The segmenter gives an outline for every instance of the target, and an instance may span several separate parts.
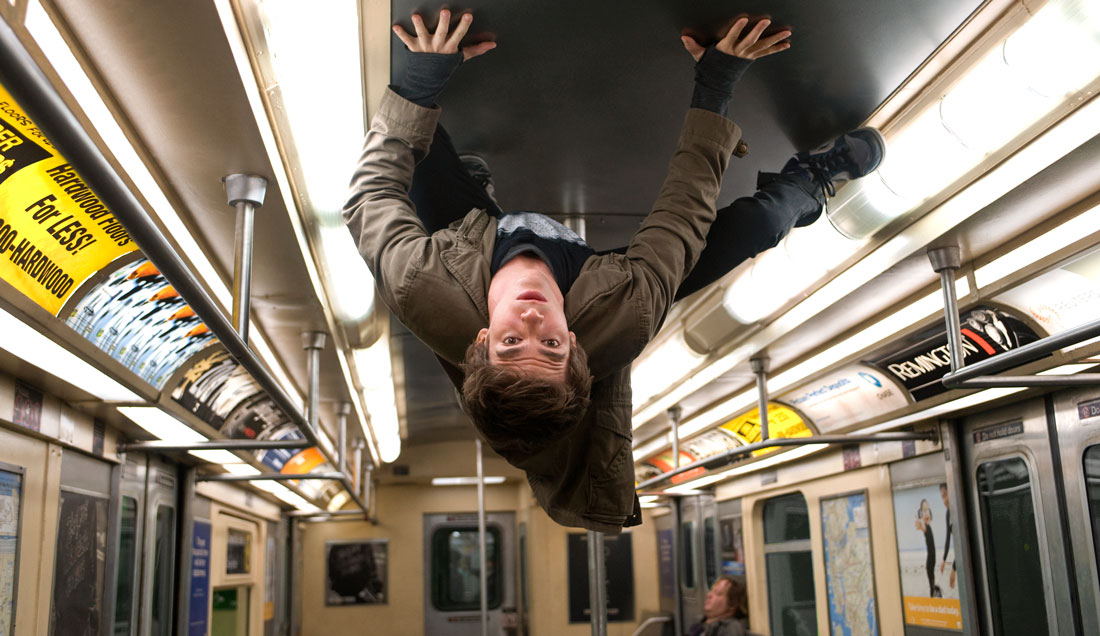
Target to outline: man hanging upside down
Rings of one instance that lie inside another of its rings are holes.
[[[626,247],[598,254],[576,234],[551,218],[532,212],[504,212],[485,188],[491,184],[483,165],[472,175],[438,122],[440,110],[434,103],[457,66],[496,47],[491,41],[460,48],[473,16],[462,14],[452,31],[449,11],[443,10],[434,33],[414,14],[415,35],[395,25],[394,31],[410,51],[406,80],[387,91],[369,130],[342,214],[392,313],[434,352],[460,393],[460,401],[483,439],[509,462],[525,471],[537,501],[557,523],[614,534],[641,521],[635,493],[631,438],[630,365],[659,329],[672,303],[720,278],[743,261],[777,244],[794,227],[813,223],[836,184],[874,171],[885,152],[880,134],[868,128],[851,132],[813,153],[799,153],[777,174],[760,174],[759,191],[717,212],[715,203],[731,153],[745,154],[739,127],[725,117],[733,86],[753,60],[788,49],[790,30],[764,36],[769,21],[737,20],[717,45],[705,48],[686,35],[682,42],[696,61],[693,97],[666,178],[654,206]]]

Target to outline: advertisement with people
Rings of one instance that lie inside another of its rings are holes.
[[[893,496],[905,624],[956,630],[962,629],[955,550],[952,537],[953,523],[952,507],[946,483],[933,483],[912,487],[895,489]]]

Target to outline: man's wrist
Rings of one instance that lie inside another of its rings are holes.
[[[394,90],[402,97],[421,106],[429,107],[433,105],[453,73],[464,60],[461,52],[452,54],[409,52],[405,80]]]
[[[742,58],[722,52],[712,46],[707,48],[695,67],[695,86],[691,106],[711,111],[725,116],[734,87],[739,79],[751,64],[753,60]]]

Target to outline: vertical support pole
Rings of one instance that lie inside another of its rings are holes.
[[[679,404],[671,407],[667,410],[667,414],[670,421],[670,431],[673,459],[673,468],[679,468],[680,464],[679,443],[679,436],[678,429],[681,417],[682,410]]]
[[[951,371],[955,372],[964,366],[963,351],[961,341],[961,329],[955,285],[955,273],[961,263],[961,254],[959,246],[948,246],[928,250],[927,255],[934,271],[940,275],[942,291],[944,298],[944,306],[948,346],[951,364]]]
[[[363,485],[362,472],[362,457],[365,444],[363,440],[357,438],[352,446],[354,450],[352,455],[353,465],[353,470],[352,481],[357,490],[361,490]]]
[[[476,457],[478,524],[480,604],[481,632],[482,636],[488,636],[488,600],[487,577],[486,528],[484,489],[484,480],[482,454],[482,441],[477,437],[476,442]]]
[[[319,408],[319,389],[320,355],[325,345],[327,335],[323,332],[308,331],[301,334],[303,347],[307,356],[307,365],[308,387],[306,417],[309,427],[314,433],[318,433]]]
[[[195,497],[195,486],[196,468],[190,467],[184,469],[180,485],[179,542],[177,549],[178,560],[177,567],[177,591],[176,604],[177,608],[176,635],[190,635],[190,616],[192,561],[194,522],[193,502]]]
[[[343,474],[347,474],[347,422],[348,416],[351,410],[351,404],[347,402],[340,402],[336,406],[338,436],[337,447],[337,471]]]
[[[373,467],[372,463],[368,463],[364,471],[360,497],[368,517],[372,517],[377,520],[377,514],[373,514],[372,505],[372,493],[374,487],[372,477]]]
[[[229,205],[236,207],[236,248],[234,264],[234,286],[232,316],[233,323],[242,340],[247,344],[249,331],[250,295],[253,248],[254,244],[254,221],[255,209],[263,204],[266,192],[267,182],[262,176],[243,174],[231,174],[223,178]]]
[[[685,633],[683,622],[683,595],[682,578],[683,560],[686,555],[682,554],[683,541],[682,536],[682,498],[673,496],[669,502],[673,524],[672,532],[673,550],[672,548],[674,574],[673,578],[674,586],[674,613],[673,618],[675,636],[679,636]]]
[[[589,530],[587,534],[588,552],[588,567],[591,631],[592,636],[606,636],[607,630],[606,581],[604,550],[604,533]]]
[[[756,381],[758,393],[758,403],[761,437],[761,441],[765,441],[769,439],[768,405],[769,401],[767,386],[767,373],[769,366],[770,358],[766,356],[758,356],[750,359],[750,366],[756,377]]]

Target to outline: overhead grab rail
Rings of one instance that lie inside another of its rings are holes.
[[[802,446],[814,444],[834,445],[843,444],[913,441],[938,441],[938,435],[934,430],[924,432],[889,432],[861,435],[839,435],[793,438],[777,438],[737,447],[714,456],[690,463],[637,484],[636,491],[644,491],[676,476],[700,468],[711,470],[730,464],[761,449],[786,446]]]
[[[310,423],[268,369],[252,351],[212,297],[202,286],[146,213],[141,204],[118,175],[24,47],[8,23],[0,19],[0,82],[27,111],[62,155],[75,167],[87,184],[111,210],[135,242],[191,307],[231,355],[245,368],[260,387],[293,422],[311,446],[316,446],[328,462],[335,465]],[[349,477],[343,473],[326,473],[327,478],[340,481],[355,504],[367,513]],[[214,448],[196,443],[189,450]],[[304,474],[293,476],[298,479],[309,478]],[[262,475],[253,475],[249,478],[267,478]]]
[[[946,388],[1042,387],[1062,387],[1100,384],[1100,374],[1088,373],[1065,375],[992,375],[1055,352],[1063,348],[1100,336],[1100,319],[1085,324],[1058,334],[1048,336],[1010,351],[1003,352],[964,368],[959,311],[955,285],[956,271],[960,266],[960,250],[958,245],[929,249],[927,255],[934,271],[939,274],[944,298],[944,309],[951,370],[940,380]]]

